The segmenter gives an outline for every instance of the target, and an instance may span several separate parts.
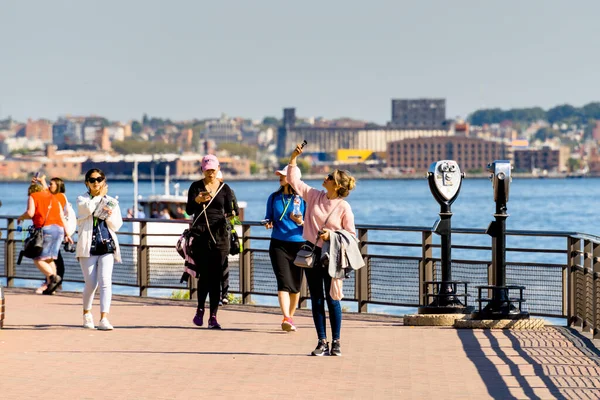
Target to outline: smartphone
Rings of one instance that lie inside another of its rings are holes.
[[[307,141],[305,140],[304,139],[300,146],[301,150],[302,149],[307,145]]]
[[[40,177],[41,173],[39,171],[35,173],[34,177],[37,179]]]
[[[264,219],[260,221],[261,226],[262,225],[266,225],[270,223],[271,221],[268,219]]]

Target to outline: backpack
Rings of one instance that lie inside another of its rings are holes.
[[[67,202],[64,210],[64,214],[66,225],[66,232],[64,232],[70,236],[71,236],[75,233],[77,226],[77,217],[75,212],[70,202]]]

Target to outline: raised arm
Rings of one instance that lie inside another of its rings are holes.
[[[308,196],[308,192],[313,188],[308,185],[300,179],[298,175],[297,162],[297,158],[303,151],[303,146],[299,144],[292,153],[290,159],[289,164],[287,168],[287,181],[295,190],[300,196],[306,199]]]

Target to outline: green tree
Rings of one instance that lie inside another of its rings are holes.
[[[309,173],[311,168],[310,167],[310,163],[307,161],[303,159],[297,159],[297,163],[298,167],[303,174]]]
[[[228,151],[232,155],[253,160],[256,159],[256,155],[258,150],[256,146],[252,146],[240,143],[227,142],[229,143],[222,143],[218,145],[219,149]]]
[[[141,133],[142,131],[142,123],[141,125],[139,121],[134,120],[131,125],[132,133],[137,134]]]
[[[156,154],[173,153],[177,151],[177,145],[159,142],[151,142],[132,139],[128,139],[123,141],[113,141],[112,146],[115,151],[120,154]]]
[[[268,116],[264,118],[262,122],[263,125],[276,125],[276,126],[280,125],[280,121],[276,118],[271,116]]]
[[[580,159],[570,158],[567,161],[567,167],[570,172],[572,172],[581,169],[581,161]]]
[[[595,119],[600,120],[600,102],[594,102],[592,103],[586,104],[586,105],[582,107],[582,112],[583,116],[589,120],[590,119]]]
[[[251,163],[250,164],[250,172],[252,175],[256,174],[260,172],[260,166],[257,164],[253,162]]]
[[[549,139],[560,136],[559,132],[551,128],[547,127],[545,127],[538,129],[538,131],[534,134],[533,139],[535,140],[539,140],[543,142]]]
[[[577,118],[581,115],[580,110],[568,104],[564,104],[552,108],[547,111],[547,120],[552,124],[558,122],[565,122]]]

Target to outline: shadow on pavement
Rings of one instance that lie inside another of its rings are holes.
[[[480,342],[475,335],[473,330],[469,329],[461,329],[456,331],[462,343],[463,348],[468,358],[475,366],[482,380],[486,386],[490,397],[500,400],[509,399],[515,399],[499,371],[494,363],[488,357],[485,353]],[[498,344],[492,342],[489,346],[501,357],[502,350]],[[530,399],[538,397],[531,397],[532,393],[524,385],[523,389]],[[510,360],[503,358],[504,362],[510,365]]]

